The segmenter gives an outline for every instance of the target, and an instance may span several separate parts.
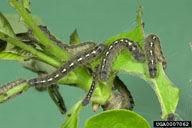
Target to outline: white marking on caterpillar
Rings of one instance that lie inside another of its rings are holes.
[[[63,68],[61,72],[63,73],[67,71],[65,68],[64,69]]]
[[[110,44],[109,50],[113,48],[112,44],[111,46]]]
[[[86,53],[86,57],[90,56],[89,52],[87,55]]]
[[[97,51],[92,51],[92,54],[95,54],[96,52]]]
[[[59,74],[57,74],[56,73],[55,78],[58,78],[59,76]]]
[[[128,45],[132,45],[132,42],[128,42]]]
[[[106,57],[109,53],[109,52],[108,50],[106,53]]]
[[[53,80],[53,78],[49,78],[47,81],[49,82]]]
[[[83,58],[80,58],[76,61],[81,61],[82,59]]]
[[[74,66],[74,63],[72,63],[68,66],[70,67]]]

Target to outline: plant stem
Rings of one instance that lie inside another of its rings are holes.
[[[55,67],[60,67],[61,63],[58,61],[57,61],[51,57],[50,57],[43,53],[39,51],[38,51],[30,46],[25,44],[24,43],[20,41],[15,38],[8,36],[8,35],[1,32],[0,33],[0,38],[8,42],[9,42],[18,47],[20,47],[20,48],[30,52],[34,55],[35,55],[42,60],[47,63],[50,64]]]
[[[35,23],[32,19],[32,17],[21,4],[19,1],[15,0],[9,0],[9,2],[16,10],[22,17],[24,21],[29,27],[36,36],[40,41],[44,45],[49,49],[50,49],[50,53],[51,52],[60,58],[65,60],[69,59],[69,56],[67,52],[66,52],[58,46],[43,33],[40,29]]]

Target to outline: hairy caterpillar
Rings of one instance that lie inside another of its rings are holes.
[[[155,35],[152,34],[150,35],[149,36],[145,38],[144,43],[144,49],[146,57],[146,61],[147,59],[149,73],[151,78],[155,78],[157,74],[157,66],[156,68],[157,61],[162,62],[163,69],[165,69],[167,65],[165,58],[163,55],[162,51],[161,50],[160,42],[159,38]]]
[[[67,110],[63,99],[58,89],[59,89],[58,85],[54,84],[52,86],[51,84],[48,88],[49,93],[51,97],[55,103],[57,106],[58,104],[59,109],[60,109],[62,114],[64,114]]]
[[[121,108],[126,109],[133,110],[134,106],[134,101],[132,96],[130,92],[126,86],[120,79],[118,76],[116,76],[114,82],[113,83],[115,87],[120,93],[123,99],[122,100],[122,104]]]
[[[91,96],[92,96],[98,82],[98,73],[99,65],[96,65],[94,69],[93,76],[93,80],[90,88],[85,98],[82,103],[83,106],[86,106],[89,102],[91,98]]]
[[[4,85],[0,87],[0,97],[2,95],[7,96],[7,92],[19,85],[27,81],[23,79],[19,79],[14,81],[13,81]],[[22,91],[20,92],[19,92],[9,97],[5,100],[2,102],[4,102],[19,95],[23,92]],[[1,101],[0,103],[2,103]]]
[[[120,52],[125,49],[128,49],[131,54],[136,60],[140,62],[144,61],[144,57],[139,46],[138,45],[138,44],[131,40],[124,38],[120,39],[119,39],[115,41],[111,44],[109,46],[105,53],[101,63],[100,73],[99,71],[100,79],[102,81],[107,81],[108,79],[108,78],[112,64],[112,63],[114,60],[114,59],[119,53]]]
[[[79,66],[89,62],[94,59],[95,59],[101,55],[104,50],[106,46],[107,45],[101,44],[99,44],[99,45],[95,47],[90,50],[83,53],[75,57],[74,57],[70,60],[63,64],[59,69],[54,72],[53,73],[41,78],[36,78],[29,80],[29,84],[32,86],[43,85],[48,85],[52,84],[60,79],[74,69]]]

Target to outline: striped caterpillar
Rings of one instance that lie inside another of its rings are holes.
[[[127,49],[131,54],[137,61],[142,62],[144,61],[144,57],[139,46],[138,45],[138,44],[131,40],[124,38],[120,39],[119,39],[115,41],[111,44],[109,46],[105,53],[101,63],[101,66],[99,74],[100,80],[105,82],[106,81],[108,80],[108,77],[111,69],[112,63],[114,60],[114,59],[122,50]]]
[[[156,68],[157,61],[161,62],[162,64],[163,69],[164,69],[168,66],[167,65],[164,55],[163,57],[163,54],[161,50],[160,39],[155,35],[152,34],[150,35],[149,36],[145,38],[144,43],[144,49],[146,57],[146,61],[147,59],[149,73],[151,78],[155,78],[157,75],[157,66]]]
[[[130,92],[126,86],[120,79],[118,76],[116,76],[114,82],[113,83],[115,87],[120,93],[122,97],[122,103],[121,108],[131,110],[133,110],[134,106],[134,101],[132,96]]]
[[[99,65],[96,65],[94,69],[93,76],[93,80],[90,88],[85,98],[82,103],[83,106],[86,106],[89,102],[91,98],[91,96],[92,96],[97,84],[98,80],[98,73]]]
[[[23,79],[19,79],[14,81],[13,81],[4,85],[0,87],[0,97],[2,95],[7,96],[8,95],[7,92],[21,84],[27,81]],[[22,91],[20,92],[19,92],[9,97],[5,100],[2,102],[4,102],[19,95],[23,92]],[[2,103],[1,101],[0,103]]]
[[[79,66],[89,62],[92,60],[93,60],[99,57],[103,52],[106,46],[107,45],[101,44],[99,44],[99,45],[79,55],[74,57],[70,60],[65,63],[57,70],[51,74],[48,75],[41,78],[36,78],[29,80],[29,84],[30,86],[45,85],[49,85],[54,83],[60,79],[64,76],[68,74],[71,71]]]

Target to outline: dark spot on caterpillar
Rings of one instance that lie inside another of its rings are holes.
[[[93,78],[93,80],[90,88],[85,98],[82,103],[83,106],[86,106],[89,102],[93,94],[97,84],[98,80],[98,73],[99,65],[96,65],[94,69]]]
[[[30,86],[45,85],[50,85],[54,83],[66,75],[71,71],[81,65],[89,62],[95,59],[101,55],[104,50],[106,46],[107,45],[101,44],[99,44],[99,45],[79,55],[74,57],[70,60],[65,63],[57,70],[51,74],[45,76],[40,78],[36,78],[29,80],[29,84]]]
[[[67,114],[67,117],[71,117],[71,114]]]
[[[125,49],[129,49],[128,50],[131,54],[137,61],[142,62],[144,61],[144,57],[139,46],[134,42],[128,39],[124,38],[120,39],[119,39],[110,44],[108,48],[105,53],[101,63],[101,66],[99,74],[101,76],[99,76],[101,81],[106,81],[108,80],[108,76],[109,76],[112,64],[117,55],[123,50]]]

